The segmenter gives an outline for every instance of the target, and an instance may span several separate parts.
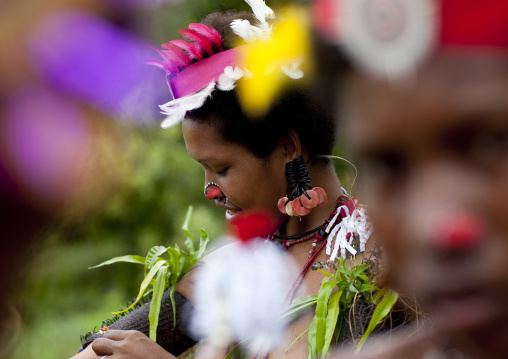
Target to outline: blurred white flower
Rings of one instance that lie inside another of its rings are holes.
[[[293,267],[289,257],[276,246],[259,239],[243,243],[236,242],[226,246],[211,256],[210,260],[205,263],[199,271],[194,294],[196,311],[191,324],[194,332],[199,338],[206,337],[208,342],[218,349],[225,348],[234,343],[241,343],[243,347],[251,353],[263,353],[281,344],[287,323],[280,318],[284,310],[284,303],[288,290],[288,275]]]

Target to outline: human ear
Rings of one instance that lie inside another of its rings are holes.
[[[302,149],[301,142],[297,133],[293,129],[288,129],[286,136],[282,137],[283,153],[288,161],[292,160],[296,157],[302,155]]]

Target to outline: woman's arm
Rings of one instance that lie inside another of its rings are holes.
[[[188,326],[193,308],[188,299],[179,293],[175,291],[176,321],[176,325],[173,330],[173,312],[170,297],[170,291],[166,290],[162,298],[161,308],[159,318],[159,322],[157,330],[157,343],[159,347],[172,354],[178,355],[194,345],[196,341],[190,337]],[[128,314],[120,318],[108,327],[115,331],[136,331],[142,333],[144,338],[148,340],[149,328],[149,320],[148,316],[150,308],[150,301],[137,308]],[[97,333],[87,337],[82,346],[86,349],[75,357],[77,359],[95,358],[98,356],[89,349],[91,343],[98,339],[103,337],[107,338],[107,331],[103,336]]]
[[[96,356],[101,357],[105,355],[112,356],[118,359],[175,359],[176,357],[154,342],[141,332],[133,330],[110,330],[105,333],[103,337],[94,341],[91,346]]]

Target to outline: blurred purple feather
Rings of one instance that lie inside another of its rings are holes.
[[[63,11],[54,14],[46,19],[32,34],[31,45],[33,64],[52,87],[68,95],[76,97],[92,106],[99,108],[115,118],[141,123],[158,123],[161,119],[158,109],[158,104],[167,102],[169,97],[163,76],[154,67],[144,65],[145,61],[153,58],[153,52],[146,46],[145,41],[97,16],[85,12],[71,11]]]

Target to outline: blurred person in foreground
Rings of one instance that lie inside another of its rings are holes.
[[[363,181],[364,197],[369,206],[370,216],[389,263],[389,281],[398,289],[413,292],[431,318],[425,331],[409,339],[399,338],[388,345],[382,336],[378,343],[361,352],[357,358],[508,358],[508,222],[506,218],[508,211],[508,2],[503,0],[379,1],[354,0],[350,1],[316,1],[315,14],[332,13],[325,24],[316,22],[329,41],[337,45],[351,66],[340,65],[338,81],[342,108],[341,119],[346,122],[346,137]],[[336,353],[332,357],[345,358],[348,354]]]

